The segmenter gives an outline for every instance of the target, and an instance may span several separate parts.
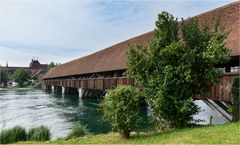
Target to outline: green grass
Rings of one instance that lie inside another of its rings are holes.
[[[20,126],[16,126],[10,129],[6,129],[1,131],[0,136],[0,142],[1,144],[14,143],[20,141],[26,141],[27,139],[27,134],[25,128],[24,128]]]
[[[74,126],[72,130],[68,136],[65,138],[69,139],[73,138],[82,137],[88,134],[87,126],[83,125],[79,122],[77,122]]]
[[[139,135],[135,134],[129,139],[125,139],[120,137],[118,133],[113,133],[94,135],[87,136],[74,139],[67,140],[63,139],[59,139],[54,141],[42,142],[20,142],[26,144],[38,144],[36,143],[44,144],[42,143],[49,144],[240,144],[240,122],[234,123],[222,125],[208,126],[196,127],[180,129],[175,129],[175,130],[157,133],[156,132],[140,133]]]
[[[50,129],[48,127],[41,125],[41,126],[34,128],[29,129],[28,136],[28,140],[37,141],[45,141],[50,140],[51,136]]]

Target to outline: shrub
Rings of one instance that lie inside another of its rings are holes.
[[[29,129],[28,136],[28,140],[37,141],[46,141],[51,139],[51,133],[49,128],[43,125],[40,126],[35,128],[33,128]]]
[[[1,144],[12,143],[13,142],[12,139],[12,130],[10,129],[4,129],[6,130],[2,130],[0,136],[0,137],[1,143],[0,141]]]
[[[2,130],[1,135],[0,133],[1,144],[14,143],[20,141],[26,141],[27,139],[27,135],[26,131],[23,127],[19,126],[16,126],[10,129]]]
[[[100,105],[103,112],[103,119],[111,123],[112,128],[114,131],[118,131],[122,136],[127,138],[130,137],[130,132],[137,129],[142,121],[142,119],[140,113],[140,96],[138,92],[131,86],[119,86],[113,90],[109,90],[105,96],[104,95],[104,100],[102,101]]]
[[[240,76],[239,76],[235,78],[232,86],[232,90],[233,102],[232,115],[233,113],[233,121],[239,121],[240,119],[240,114],[239,116],[240,112],[240,98],[239,93],[240,89],[239,86],[240,80]]]
[[[67,139],[72,138],[80,137],[84,136],[88,134],[87,126],[85,125],[83,125],[79,122],[75,123],[75,124],[72,130],[68,136]]]

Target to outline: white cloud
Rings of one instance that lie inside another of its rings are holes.
[[[62,63],[68,60],[75,59],[112,45],[119,42],[141,34],[152,30],[158,13],[164,10],[170,12],[178,17],[185,17],[192,16],[231,2],[234,0],[213,1],[215,0],[182,1],[178,0],[172,1],[129,1],[101,1],[65,0],[0,0],[0,47],[0,64],[4,65],[7,60],[13,62],[13,65],[26,65],[33,56],[37,57],[38,56],[41,62],[46,63],[52,61],[58,61]],[[13,50],[18,53],[18,57],[12,57]],[[9,46],[9,50],[5,48]]]

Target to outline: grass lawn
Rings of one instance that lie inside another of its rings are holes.
[[[60,139],[54,141],[44,142],[19,142],[25,144],[29,143],[30,144],[38,144],[36,143],[45,144],[240,144],[240,122],[234,123],[222,125],[208,126],[196,127],[180,129],[175,129],[175,130],[158,133],[143,133],[132,135],[131,139],[124,139],[120,137],[117,133],[111,133],[105,134],[91,135],[84,137],[73,139],[68,140]]]

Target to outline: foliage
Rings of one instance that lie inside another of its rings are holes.
[[[169,122],[172,127],[179,127],[187,125],[192,120],[192,116],[197,113],[199,109],[193,102],[193,98],[197,95],[206,96],[212,86],[218,82],[217,78],[222,74],[221,70],[214,67],[218,64],[228,62],[230,54],[229,51],[225,46],[224,40],[226,39],[227,34],[224,30],[219,28],[219,21],[217,21],[212,30],[205,26],[200,27],[195,19],[190,19],[187,21],[178,22],[172,15],[166,12],[163,12],[158,15],[158,19],[156,23],[155,37],[150,46],[144,47],[139,45],[135,47],[130,48],[128,54],[128,66],[127,75],[134,78],[136,85],[142,89],[142,94],[152,109],[155,121],[161,120],[163,119]]]
[[[26,131],[23,127],[19,126],[16,126],[10,129],[2,130],[0,136],[1,144],[14,143],[20,141],[26,141],[27,139],[27,135]]]
[[[140,97],[138,92],[131,86],[119,86],[113,90],[109,90],[105,96],[104,95],[104,100],[102,101],[100,105],[103,112],[103,117],[106,121],[110,122],[114,131],[118,131],[122,136],[127,138],[130,137],[130,132],[135,130],[138,128],[142,121],[142,119],[140,115]]]
[[[84,136],[88,134],[87,126],[83,125],[79,122],[77,122],[74,126],[71,132],[70,133],[67,138],[69,139],[72,138],[80,137]]]
[[[25,84],[23,83],[27,83],[29,81],[30,77],[29,73],[25,70],[23,69],[18,69],[14,72],[13,77],[14,81],[17,82],[20,87],[21,87]]]
[[[61,64],[59,63],[50,62],[48,65],[48,69],[50,69],[59,65]]]
[[[239,76],[235,78],[232,86],[232,90],[233,102],[232,115],[233,113],[233,121],[239,121],[240,119],[240,97],[239,95],[240,89],[239,85],[240,81],[240,76]]]
[[[37,80],[38,79],[37,76],[33,76],[32,78],[33,80]]]
[[[0,68],[1,69],[0,72],[0,85],[2,83],[6,83],[8,80],[8,75],[9,75],[7,71],[4,69]]]
[[[43,125],[40,126],[35,128],[33,128],[29,129],[28,136],[28,140],[37,141],[46,141],[51,139],[51,133],[49,128]]]

